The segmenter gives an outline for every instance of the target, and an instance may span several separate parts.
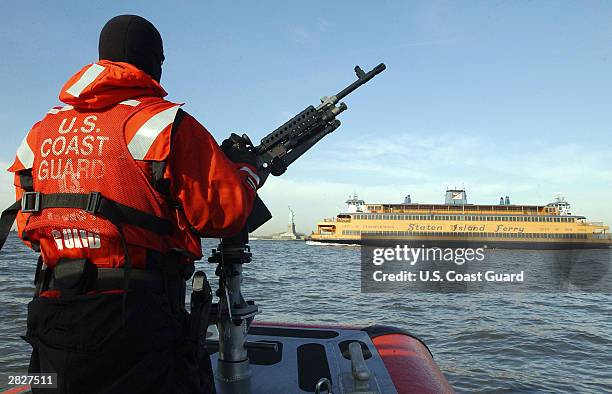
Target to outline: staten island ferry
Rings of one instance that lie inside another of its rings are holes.
[[[346,201],[347,207],[345,212],[318,223],[316,231],[311,234],[309,240],[319,242],[353,244],[367,244],[392,241],[413,242],[427,246],[460,247],[479,244],[494,248],[565,249],[596,248],[612,248],[610,228],[602,223],[587,221],[585,217],[572,214],[570,205],[561,195],[547,205],[512,205],[508,196],[501,197],[499,203],[490,205],[468,204],[466,191],[462,189],[446,190],[445,204],[426,204],[412,203],[410,196],[406,197],[403,204],[367,204],[355,194]]]

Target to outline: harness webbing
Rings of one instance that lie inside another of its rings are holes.
[[[0,218],[0,251],[4,244],[19,211],[26,213],[36,213],[48,208],[69,208],[80,209],[97,216],[107,219],[117,227],[121,233],[121,226],[125,224],[139,227],[161,235],[169,235],[172,231],[172,226],[170,221],[119,203],[105,197],[100,192],[93,192],[88,194],[70,193],[61,193],[45,194],[38,192],[24,192],[22,199],[14,203],[3,212]]]

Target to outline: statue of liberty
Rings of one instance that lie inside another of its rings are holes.
[[[289,212],[289,223],[292,224],[294,223],[295,213],[291,208],[292,207],[288,206]]]

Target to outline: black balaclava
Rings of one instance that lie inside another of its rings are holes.
[[[162,39],[160,34],[153,24],[144,18],[136,15],[121,15],[113,18],[108,21],[103,28],[100,34],[99,45],[99,60],[106,60],[130,63],[148,74],[154,79],[159,82],[161,77],[161,67],[164,60]]]

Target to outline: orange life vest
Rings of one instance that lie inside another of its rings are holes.
[[[169,150],[171,130],[180,106],[152,94],[124,100],[99,108],[102,86],[110,78],[102,74],[126,72],[113,64],[102,63],[89,65],[67,82],[62,94],[69,97],[79,98],[87,104],[76,108],[70,105],[51,109],[43,119],[35,125],[19,147],[16,161],[10,171],[21,174],[31,171],[32,183],[22,202],[22,213],[28,216],[22,234],[30,242],[39,246],[45,263],[52,267],[61,258],[89,257],[97,266],[109,267],[122,265],[127,244],[135,266],[144,265],[146,249],[166,253],[171,249],[183,249],[185,238],[173,223],[175,211],[164,196],[154,189],[144,164],[147,160],[165,158]],[[98,102],[86,102],[93,85]],[[159,85],[153,85],[152,92],[165,94]],[[120,94],[135,94],[127,89],[121,89]],[[124,128],[129,119],[131,129]]]
[[[151,149],[156,149],[155,139],[167,128],[171,128],[179,106],[157,97],[144,97],[121,102],[104,110],[80,112],[69,106],[53,110],[33,128],[21,149],[31,160],[33,187],[35,193],[28,196],[31,213],[24,231],[28,240],[39,245],[45,261],[49,266],[62,257],[88,257],[101,266],[113,265],[108,256],[121,256],[122,242],[118,227],[121,227],[127,244],[166,253],[170,248],[180,248],[181,237],[173,238],[172,210],[164,196],[154,189],[148,176],[136,160],[143,160]],[[44,204],[46,196],[61,194],[60,199],[85,201],[86,208],[43,206],[39,213],[33,210],[37,198]],[[143,120],[141,127],[131,131],[123,130],[126,120],[138,114]],[[95,212],[99,203],[122,207],[115,215]],[[119,226],[106,216],[118,216],[118,222],[129,217]]]

